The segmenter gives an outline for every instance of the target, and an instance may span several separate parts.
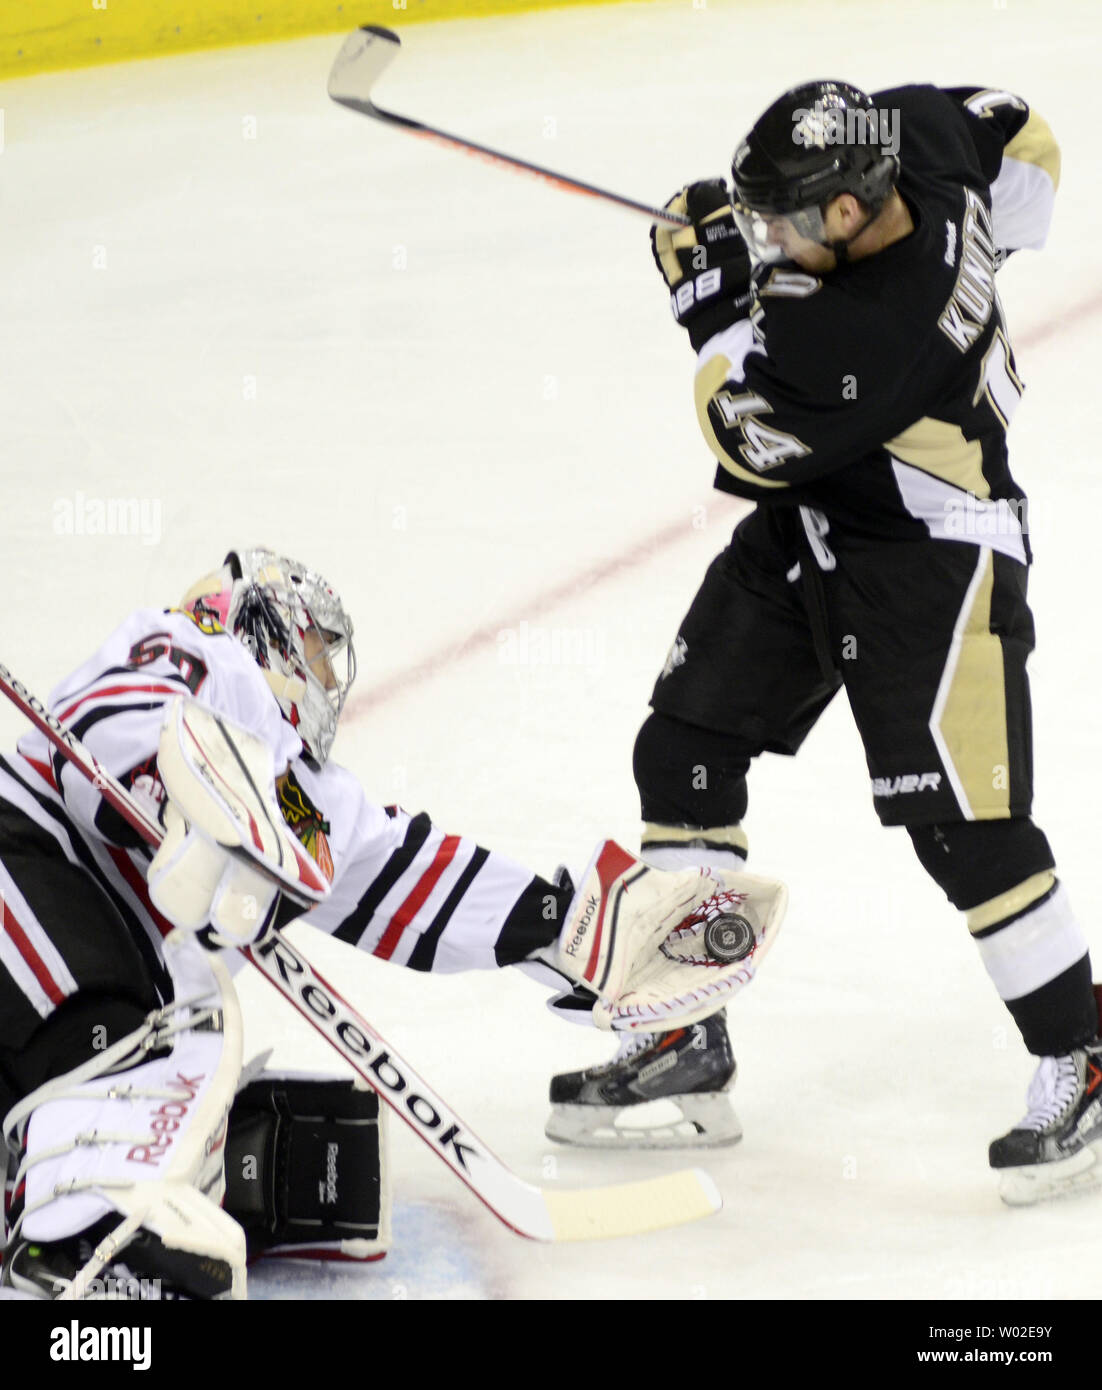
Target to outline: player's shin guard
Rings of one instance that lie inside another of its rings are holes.
[[[740,823],[747,809],[746,771],[749,765],[748,751],[738,739],[696,727],[660,713],[652,713],[642,726],[636,740],[633,763],[644,822],[640,856],[651,866],[670,871],[703,866],[738,871],[746,867],[747,839]]]
[[[1102,1040],[1097,990],[1093,988],[1087,943],[1062,885],[1056,880],[1051,853],[1043,835],[1027,817],[1005,821],[913,828],[910,832],[923,863],[965,915],[986,970],[1017,1025],[1028,1050],[1040,1059],[1028,1094],[1026,1115],[1013,1129],[990,1145],[989,1162],[1000,1175],[1000,1196],[1010,1205],[1023,1205],[1097,1186],[1102,1180]]]
[[[191,940],[166,944],[166,959],[175,984],[175,1002],[151,1015],[138,1030],[71,1071],[48,1080],[11,1110],[4,1121],[5,1139],[19,1157],[3,1274],[4,1286],[41,1298],[88,1299],[121,1296],[210,1298],[245,1297],[245,1239],[240,1227],[221,1208],[226,1121],[240,1067],[241,1023],[234,990],[225,969]]]
[[[641,840],[641,857],[649,866],[670,871],[694,867],[710,867],[739,871],[745,869],[748,850],[747,838],[740,824],[707,829],[688,826],[674,826],[648,822],[644,824]]]
[[[1052,854],[1044,834],[1027,817],[907,828],[921,863],[963,914],[988,974],[1015,1021],[1029,1051],[1039,1056],[1058,1054],[1093,1038],[1096,1022],[1085,936],[1077,921],[1065,889],[1056,879]]]
[[[390,1241],[390,1193],[385,1140],[386,1111],[376,1093],[349,1079],[300,1074],[260,1072],[242,1088],[231,1111],[227,1149],[227,1187],[225,1207],[245,1228],[250,1260],[262,1256],[302,1260],[371,1261],[383,1258]]]

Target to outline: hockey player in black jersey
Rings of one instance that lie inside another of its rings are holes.
[[[745,862],[746,772],[762,751],[794,755],[826,705],[844,685],[866,752],[875,809],[884,825],[905,825],[921,864],[963,914],[990,976],[1038,1064],[1024,1119],[989,1148],[1005,1201],[1022,1204],[1091,1184],[1102,1172],[1102,1041],[1087,946],[1042,831],[1032,820],[1031,716],[1025,663],[1035,641],[1026,588],[1030,553],[1024,494],[1009,470],[1005,433],[1022,390],[995,286],[996,270],[1011,251],[1044,244],[1059,174],[1059,153],[1047,124],[1018,97],[1002,90],[908,86],[866,95],[843,82],[819,81],[787,92],[763,114],[733,156],[733,196],[722,179],[688,185],[670,202],[692,225],[652,231],[654,258],[671,292],[672,311],[698,354],[696,396],[701,426],[718,462],[716,487],[758,503],[712,565],[680,628],[635,746],[634,767],[643,810],[643,856],[662,867]],[[586,1107],[618,1108],[662,1094],[717,1090],[734,1067],[714,1025],[706,1044],[727,1059],[709,1072],[684,1044],[684,1074],[655,1068],[663,1039],[594,1071],[554,1079],[558,1137],[584,1137]]]

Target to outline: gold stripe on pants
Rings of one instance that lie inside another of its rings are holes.
[[[994,577],[994,552],[988,547],[978,547],[977,565],[958,617],[929,725],[965,820],[1009,818],[1010,812],[1010,781],[1003,651],[1000,639],[990,631],[991,605]]]

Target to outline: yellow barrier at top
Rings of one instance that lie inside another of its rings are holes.
[[[44,71],[218,46],[272,40],[354,28],[365,23],[399,27],[416,22],[565,7],[595,0],[342,0],[172,0],[6,0],[0,7],[0,79]]]

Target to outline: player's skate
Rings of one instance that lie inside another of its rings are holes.
[[[1089,1045],[1060,1056],[1042,1058],[1027,1095],[1028,1112],[1016,1127],[990,1145],[989,1164],[1000,1173],[1000,1196],[1008,1205],[1027,1205],[1051,1198],[1070,1195],[1102,1185],[1102,1037]]]
[[[742,1131],[727,1094],[735,1082],[736,1066],[726,1029],[723,1011],[689,1026],[657,1034],[628,1034],[613,1061],[578,1072],[554,1075],[549,1091],[553,1109],[546,1127],[547,1136],[559,1142],[589,1147],[652,1148],[720,1146],[737,1142]],[[646,1123],[647,1108],[654,1101],[668,1102],[680,1110],[680,1118]]]
[[[81,1271],[91,1264],[101,1243],[110,1238],[118,1220],[108,1218],[68,1239],[43,1245],[23,1239],[13,1241],[4,1255],[4,1266],[0,1284],[0,1296],[51,1300],[72,1296],[70,1291],[77,1287]],[[138,1273],[134,1267],[119,1259],[104,1265],[96,1276],[84,1281],[83,1298],[90,1301],[185,1299],[191,1297],[186,1280],[179,1283]],[[126,1252],[139,1268],[148,1266],[139,1243],[134,1242]],[[148,1233],[140,1232],[136,1241],[144,1243],[150,1240]]]

